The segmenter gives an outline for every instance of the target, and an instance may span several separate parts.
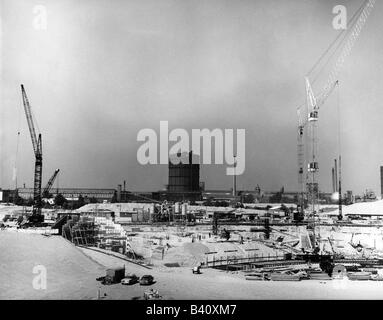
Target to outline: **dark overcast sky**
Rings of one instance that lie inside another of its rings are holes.
[[[167,167],[162,165],[140,166],[135,157],[140,144],[135,138],[141,128],[152,128],[159,132],[159,120],[167,120],[171,128],[235,128],[246,128],[246,172],[238,178],[238,187],[252,189],[258,184],[264,190],[275,190],[285,185],[285,190],[297,190],[296,128],[297,124],[296,107],[304,98],[304,76],[338,33],[332,26],[332,8],[340,2],[329,0],[296,1],[196,0],[84,0],[80,1],[68,0],[33,1],[29,0],[0,0],[2,25],[1,52],[1,188],[14,187],[12,172],[16,156],[17,130],[21,132],[18,156],[18,183],[32,186],[34,161],[31,143],[21,100],[20,83],[24,84],[43,136],[43,181],[44,185],[56,167],[61,169],[60,187],[115,187],[125,179],[129,190],[161,190],[167,182]],[[381,32],[383,28],[383,5],[378,2],[340,75],[341,135],[343,170],[343,188],[359,193],[370,187],[380,194],[379,167],[383,162],[383,149],[381,139],[383,135],[382,97],[383,46]],[[332,162],[338,150],[336,95],[332,95],[321,109],[319,128],[320,185],[322,190],[330,191]],[[231,177],[225,175],[225,165],[202,167],[201,178],[209,189],[227,189],[231,187]],[[48,22],[46,31],[33,29],[33,9],[36,4],[46,5]],[[343,1],[350,16],[363,2]],[[314,90],[322,89],[326,74],[314,86]]]

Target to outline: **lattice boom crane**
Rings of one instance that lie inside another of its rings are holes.
[[[34,123],[33,122],[31,109],[28,98],[25,91],[23,84],[21,84],[21,89],[23,101],[24,109],[31,137],[34,152],[35,156],[35,162],[34,181],[33,198],[34,202],[32,215],[29,219],[29,223],[36,224],[44,222],[44,217],[41,213],[42,203],[41,191],[42,173],[42,140],[40,132],[37,139]]]
[[[47,197],[49,196],[49,192],[58,174],[60,170],[61,169],[56,169],[55,171],[49,180],[43,191],[43,197]]]

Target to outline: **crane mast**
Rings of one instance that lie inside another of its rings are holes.
[[[308,190],[308,199],[312,206],[312,211],[315,211],[315,203],[312,201],[316,199],[315,175],[319,168],[316,157],[317,151],[317,124],[319,107],[324,104],[327,99],[338,84],[336,80],[324,95],[323,93],[318,100],[313,92],[309,79],[306,77],[305,81],[306,85],[306,108],[304,111],[302,107],[297,109],[298,121],[297,151],[298,155],[297,157],[298,161],[298,182],[300,186],[300,195],[299,204],[301,211],[300,213],[303,220],[305,197],[305,195]],[[311,150],[306,150],[305,147],[305,140],[309,140],[312,142],[310,146]],[[307,170],[306,167],[306,154],[310,151],[310,162],[307,163]],[[311,178],[311,182],[307,185],[309,178],[309,174]],[[309,128],[305,130],[308,125]]]
[[[33,121],[31,109],[29,101],[24,88],[23,84],[21,84],[21,89],[23,101],[24,108],[31,138],[35,157],[34,183],[33,196],[33,200],[34,200],[32,216],[29,218],[29,222],[33,224],[37,224],[43,222],[44,217],[41,213],[42,203],[41,191],[42,175],[42,138],[40,133],[37,139],[35,128]]]

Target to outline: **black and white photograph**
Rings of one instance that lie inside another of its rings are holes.
[[[236,314],[237,300],[383,300],[383,40],[383,2],[376,0],[5,0],[0,1],[0,300],[130,300],[129,305],[148,303],[142,314],[172,318]],[[188,309],[164,306],[174,300],[202,301],[206,304],[189,304]]]

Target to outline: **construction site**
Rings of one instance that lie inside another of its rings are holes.
[[[233,175],[230,187],[223,190],[205,189],[210,179],[203,175],[203,163],[192,160],[197,154],[192,150],[180,150],[175,155],[181,160],[176,164],[168,157],[166,188],[155,191],[133,191],[123,176],[114,182],[117,188],[100,185],[96,188],[60,188],[58,180],[67,173],[61,167],[50,172],[44,170],[46,155],[53,152],[42,144],[48,132],[40,133],[37,121],[41,116],[31,106],[45,91],[36,91],[37,86],[20,85],[19,95],[23,118],[20,127],[28,130],[34,157],[34,172],[27,172],[33,179],[33,187],[19,186],[16,178],[15,187],[0,188],[0,299],[127,299],[131,300],[220,299],[383,299],[383,200],[369,189],[359,196],[344,187],[344,175],[341,143],[340,108],[343,83],[339,79],[346,61],[354,64],[352,51],[370,16],[375,15],[383,9],[375,0],[365,0],[353,13],[349,12],[346,29],[339,31],[334,40],[318,54],[319,59],[311,62],[312,69],[301,78],[305,95],[303,104],[290,109],[298,115],[296,128],[297,144],[289,147],[296,150],[297,166],[295,175],[298,185],[297,191],[264,191],[258,186],[251,189],[237,183],[241,176]],[[320,123],[327,120],[319,117],[321,109],[332,108],[337,116],[335,145],[325,160],[321,154],[326,147],[321,141]],[[47,286],[43,291],[32,287],[35,265],[47,268]],[[320,161],[326,161],[331,170],[331,183],[324,183],[327,178],[320,169]],[[20,157],[27,158],[25,151],[19,147],[20,131],[18,127],[16,144]],[[383,195],[383,167],[380,167],[380,182]],[[248,136],[247,145],[252,144],[252,137]],[[363,80],[359,80],[359,91],[363,86]],[[328,107],[330,96],[334,100]],[[93,159],[87,158],[90,166]]]

